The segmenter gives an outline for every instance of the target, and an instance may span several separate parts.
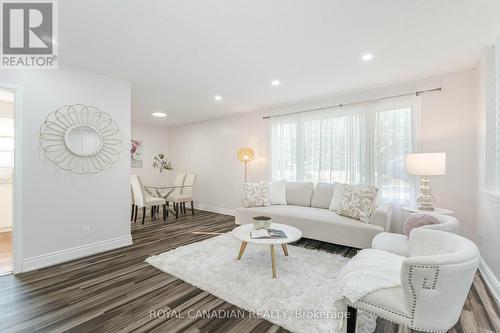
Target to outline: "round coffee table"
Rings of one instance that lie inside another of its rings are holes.
[[[271,249],[271,254],[272,272],[273,278],[277,278],[276,268],[275,245],[281,245],[285,256],[288,256],[288,250],[286,244],[294,242],[300,239],[303,233],[298,229],[294,227],[282,224],[272,223],[270,228],[284,231],[287,237],[288,238],[272,239],[252,239],[250,233],[251,231],[255,230],[252,223],[239,226],[232,230],[232,233],[234,237],[242,241],[238,255],[236,260],[240,260],[248,243],[264,245],[269,245]]]

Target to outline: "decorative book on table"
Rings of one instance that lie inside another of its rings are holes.
[[[287,236],[285,232],[281,230],[275,229],[257,229],[259,230],[254,230],[250,231],[251,238],[254,239],[283,239],[287,238]]]

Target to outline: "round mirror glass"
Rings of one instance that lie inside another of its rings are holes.
[[[93,128],[89,126],[82,125],[78,125],[71,128],[66,132],[65,137],[65,143],[68,149],[73,153],[80,156],[90,156],[94,155],[98,153],[102,146],[102,140],[100,134]]]

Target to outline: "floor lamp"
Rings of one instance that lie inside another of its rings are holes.
[[[254,153],[252,149],[248,147],[243,147],[239,149],[237,153],[237,157],[240,161],[244,163],[244,181],[247,182],[247,163],[253,159],[254,157]]]

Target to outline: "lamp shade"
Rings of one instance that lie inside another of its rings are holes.
[[[254,157],[254,153],[252,149],[248,147],[243,147],[239,149],[237,153],[237,158],[242,162],[246,162],[251,161]]]
[[[446,153],[417,153],[406,155],[406,170],[408,174],[413,175],[425,176],[442,175],[446,175]]]

